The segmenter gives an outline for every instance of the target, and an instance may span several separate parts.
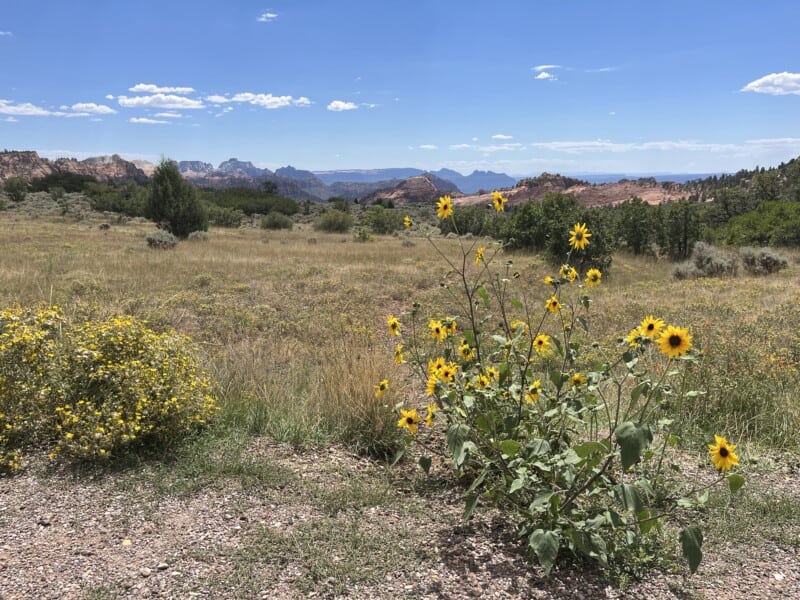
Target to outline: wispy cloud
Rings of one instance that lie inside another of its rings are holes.
[[[100,114],[115,114],[117,111],[106,105],[91,103],[75,103],[70,108],[74,111],[79,113]]]
[[[206,100],[214,104],[237,103],[246,103],[268,109],[275,109],[293,106],[307,106],[311,104],[311,100],[306,97],[295,98],[289,95],[277,96],[270,94],[244,92],[235,94],[231,96],[224,95],[213,95],[206,97]]]
[[[435,150],[439,149],[437,145],[429,144],[423,144],[418,146],[419,149],[426,150]]]
[[[144,107],[170,109],[199,109],[204,108],[202,101],[178,95],[159,93],[153,95],[132,97],[120,96],[116,99],[120,105],[127,108],[137,108]]]
[[[501,144],[494,144],[486,145],[461,143],[448,146],[450,150],[471,150],[487,154],[498,152],[523,150],[527,148],[523,144],[515,142],[509,142]],[[502,137],[492,136],[493,139],[511,139],[511,136]]]
[[[337,112],[355,110],[359,107],[356,103],[346,101],[338,100],[334,100],[327,105],[327,110]]]
[[[151,124],[156,125],[169,124],[169,121],[153,119],[149,118],[138,118],[134,117],[129,119],[129,123],[142,124]]]
[[[0,37],[7,36],[11,36],[13,35],[12,32],[8,31],[0,31]]]
[[[139,83],[129,89],[129,91],[139,93],[150,93],[155,94],[159,93],[172,94],[179,94],[183,95],[193,93],[195,88],[187,87],[159,86],[152,84]]]
[[[546,71],[543,71],[538,73],[535,77],[535,79],[540,80],[556,80],[557,78],[556,76]]]
[[[182,114],[173,112],[159,112],[154,115],[155,117],[168,118],[182,118],[183,116]]]
[[[272,22],[278,18],[279,14],[272,12],[265,12],[257,17],[257,22],[264,22],[268,23]]]
[[[15,103],[9,100],[0,99],[0,114],[3,114],[15,116],[50,116],[54,115],[54,112],[30,103]]]
[[[611,72],[615,71],[619,69],[619,67],[613,66],[608,66],[610,67],[605,67],[590,69],[586,69],[587,74],[588,73],[602,73]]]
[[[800,95],[800,73],[781,72],[769,74],[753,81],[744,86],[740,91],[747,92],[754,92],[775,95],[786,95],[791,94],[796,95]]]
[[[800,150],[800,138],[770,138],[748,140],[738,143],[704,142],[692,140],[662,140],[643,142],[614,142],[610,140],[590,140],[533,142],[528,145],[533,148],[570,154],[613,153],[620,153],[642,151],[661,151],[700,152],[716,154],[736,154],[744,152],[763,151],[784,149],[793,151]]]
[[[508,140],[513,139],[513,136],[504,134],[495,134],[491,136],[492,139],[499,140]]]
[[[544,65],[540,65],[532,67],[532,70],[537,73],[561,68],[561,66],[559,65],[546,64]]]
[[[4,117],[3,122],[13,123],[18,122],[18,121],[19,120],[12,116],[9,116],[5,118]]]

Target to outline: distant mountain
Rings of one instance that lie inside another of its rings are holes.
[[[255,178],[260,177],[264,177],[272,174],[272,172],[267,169],[261,169],[254,166],[250,161],[241,161],[235,158],[232,158],[221,163],[216,170],[220,173],[231,175],[242,175]]]
[[[400,205],[412,203],[426,203],[433,202],[443,194],[449,194],[458,193],[458,190],[454,184],[429,173],[406,178],[392,188],[379,190],[363,198],[362,203],[367,204],[390,201],[396,205]]]
[[[511,187],[516,184],[516,179],[505,174],[488,171],[476,171],[466,176],[456,171],[449,169],[441,169],[437,171],[429,171],[432,175],[453,182],[459,190],[465,193],[474,193],[482,189],[489,191]],[[329,185],[341,182],[349,182],[372,183],[395,179],[405,179],[409,177],[422,175],[428,172],[419,169],[411,168],[388,168],[384,169],[354,170],[319,171],[313,172],[320,180]]]
[[[400,180],[423,174],[424,170],[413,168],[386,168],[383,169],[349,170],[315,171],[314,174],[322,181],[328,185],[338,182],[367,183],[372,183],[390,180]]]
[[[179,161],[178,164],[179,169],[182,174],[190,173],[197,174],[210,174],[215,170],[213,164],[201,161]]]
[[[503,173],[497,173],[490,171],[480,171],[476,170],[467,176],[461,175],[459,172],[448,169],[441,169],[432,173],[442,178],[453,182],[462,192],[470,194],[475,193],[481,190],[490,191],[512,187],[517,183],[518,180]]]
[[[4,182],[11,177],[20,177],[28,181],[57,173],[71,173],[91,176],[101,181],[121,182],[134,180],[141,183],[147,181],[147,175],[133,163],[123,159],[118,155],[93,157],[80,161],[73,158],[60,158],[53,161],[40,157],[36,151],[2,151],[0,155],[0,183]]]

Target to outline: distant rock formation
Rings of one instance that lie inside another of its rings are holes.
[[[4,182],[12,177],[19,177],[27,181],[56,173],[72,173],[91,176],[101,181],[123,182],[132,180],[144,183],[148,178],[144,171],[131,162],[123,159],[118,155],[94,157],[79,161],[73,158],[60,158],[53,161],[40,157],[36,151],[2,151],[0,155],[0,182]]]

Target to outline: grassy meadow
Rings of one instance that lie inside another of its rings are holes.
[[[424,406],[424,386],[393,361],[394,343],[385,326],[388,315],[402,315],[416,301],[427,316],[447,305],[447,295],[440,284],[446,263],[424,237],[404,234],[355,243],[352,234],[321,234],[306,227],[277,233],[256,229],[211,229],[208,241],[182,241],[175,250],[150,250],[144,241],[153,224],[132,222],[101,230],[96,222],[21,218],[0,212],[0,305],[50,303],[62,306],[68,318],[78,321],[124,313],[143,318],[156,330],[171,328],[188,335],[198,347],[203,364],[215,380],[222,409],[216,425],[177,452],[178,460],[156,467],[159,476],[123,474],[117,485],[138,490],[143,480],[160,487],[163,495],[197,493],[202,487],[233,479],[248,488],[296,485],[294,474],[244,451],[252,440],[266,439],[299,447],[343,447],[379,460],[392,457],[400,438],[393,406],[402,399]],[[707,462],[707,446],[716,432],[737,444],[744,471],[765,470],[775,455],[795,456],[800,444],[800,402],[797,398],[800,361],[800,266],[793,256],[788,269],[774,276],[673,281],[671,263],[617,254],[600,287],[594,289],[590,338],[611,345],[651,314],[688,328],[704,358],[686,372],[687,386],[705,393],[676,403],[671,409],[680,421],[686,455]],[[397,483],[383,471],[366,470],[340,488],[310,489],[304,501],[318,504],[327,517],[301,537],[280,542],[288,547],[276,550],[276,540],[254,539],[251,547],[237,556],[237,569],[251,577],[258,549],[269,540],[273,552],[296,553],[300,560],[314,561],[300,590],[306,592],[330,575],[342,581],[385,576],[387,562],[400,560],[398,552],[410,552],[402,535],[380,553],[352,518],[343,530],[335,519],[342,507],[424,502],[404,487],[404,500],[394,500]],[[550,294],[542,279],[554,270],[536,255],[500,252],[493,258],[501,264],[510,259],[534,305]],[[770,537],[759,494],[753,494],[743,511],[716,524],[716,536],[750,531]],[[356,557],[330,566],[308,549],[319,543],[364,550],[373,560]],[[793,512],[787,508],[770,517],[778,540],[797,544],[796,536],[784,534]],[[460,256],[461,246],[475,241],[439,238],[436,245],[448,256]],[[374,386],[385,377],[391,381],[388,393],[376,399]],[[769,506],[790,506],[780,498]],[[759,490],[756,476],[750,488]],[[404,471],[417,469],[407,462]]]

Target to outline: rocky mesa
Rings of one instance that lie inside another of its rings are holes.
[[[118,155],[94,157],[79,161],[73,158],[60,158],[53,161],[40,157],[36,151],[2,151],[0,155],[0,184],[13,177],[19,177],[28,181],[57,173],[70,173],[93,176],[100,181],[106,181],[119,182],[133,180],[142,183],[146,182],[148,178],[144,171],[131,162],[123,159]]]

